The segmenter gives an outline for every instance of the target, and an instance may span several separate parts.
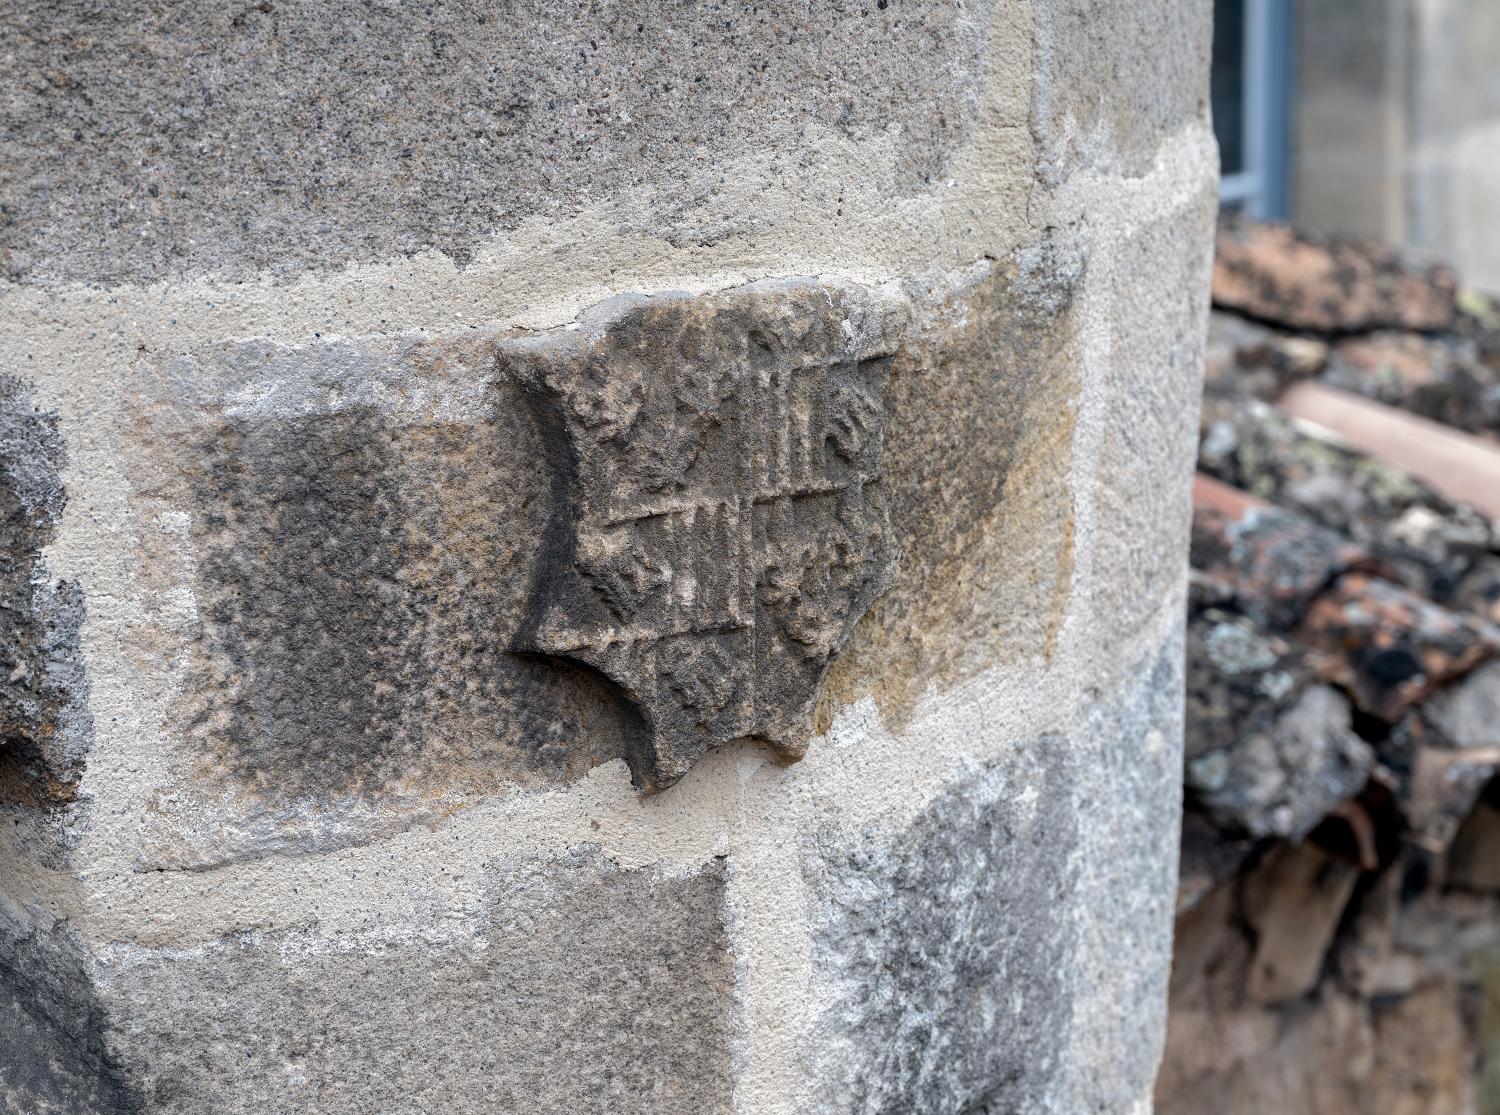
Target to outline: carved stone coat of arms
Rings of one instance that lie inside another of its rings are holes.
[[[556,501],[530,590],[529,613],[515,649],[569,660],[602,674],[634,709],[641,729],[631,766],[638,782],[657,789],[675,783],[708,748],[732,739],[758,736],[790,758],[805,752],[813,705],[828,663],[888,581],[892,562],[881,482],[886,385],[902,322],[897,302],[853,286],[785,280],[718,295],[621,299],[607,305],[573,337],[506,345],[500,370],[524,383],[542,429]]]

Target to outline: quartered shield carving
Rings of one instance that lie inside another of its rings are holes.
[[[509,345],[500,354],[501,370],[525,384],[546,440],[556,503],[531,589],[530,614],[515,649],[570,660],[607,677],[639,714],[643,742],[632,763],[637,782],[658,788],[673,784],[709,747],[739,737],[762,737],[790,758],[804,753],[817,691],[831,658],[887,583],[892,563],[881,481],[885,389],[903,317],[895,300],[850,286],[782,281],[719,295],[620,299],[579,332]]]

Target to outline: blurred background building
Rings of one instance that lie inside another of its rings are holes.
[[[1212,107],[1222,152],[1224,202],[1253,216],[1286,218],[1309,228],[1381,238],[1444,257],[1476,288],[1500,288],[1500,2],[1485,0],[1216,0]]]

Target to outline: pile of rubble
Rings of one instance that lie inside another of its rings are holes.
[[[1377,245],[1315,238],[1280,227],[1231,220],[1220,231],[1194,511],[1182,869],[1167,1052],[1158,1087],[1158,1113],[1445,1113],[1500,1111],[1500,618],[1500,311],[1487,299],[1461,292],[1450,270],[1416,265]]]

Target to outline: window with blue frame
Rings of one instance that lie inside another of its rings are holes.
[[[1287,210],[1290,48],[1290,0],[1216,0],[1211,81],[1212,110],[1221,159],[1221,205],[1258,217],[1285,217]]]

